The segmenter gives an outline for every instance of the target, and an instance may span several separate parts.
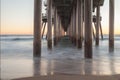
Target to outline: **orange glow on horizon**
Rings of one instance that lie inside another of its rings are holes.
[[[29,34],[32,35],[33,33],[33,28],[23,28],[17,27],[16,29],[16,26],[13,30],[13,28],[1,28],[1,30],[0,34],[7,34],[5,35],[10,34],[18,34],[25,35]],[[109,34],[109,28],[104,27],[106,28],[102,27],[104,28],[101,30],[103,30],[103,34]],[[120,34],[120,28],[118,27],[117,26],[114,30],[114,34]],[[44,34],[48,33],[47,32],[46,29]],[[43,29],[42,28],[42,30],[43,30]],[[41,30],[41,32],[42,32],[42,31]]]
[[[29,28],[21,27],[17,26],[19,27],[13,27],[15,28],[11,27],[13,28],[9,27],[2,27],[1,30],[0,34],[5,34],[3,35],[7,34],[5,35],[9,34],[7,35],[12,34],[19,34],[24,35],[25,33],[25,35],[29,34],[33,34],[33,28]]]

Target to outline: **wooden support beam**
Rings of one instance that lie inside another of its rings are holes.
[[[93,26],[92,25],[93,37],[95,40],[96,38]]]
[[[41,25],[42,19],[41,13],[42,7],[42,0],[34,0],[34,41],[33,54],[34,57],[40,57],[41,55],[41,31],[42,23]]]
[[[109,0],[109,51],[114,51],[114,1],[116,0]]]
[[[103,35],[101,23],[100,21],[100,26],[101,38],[103,41]]]
[[[99,44],[99,33],[100,21],[100,6],[97,6],[96,16],[97,14],[96,21],[96,46],[100,45]]]
[[[47,29],[46,37],[46,41],[47,39],[48,29],[48,25],[46,31]]]
[[[94,23],[95,32],[96,30],[96,22],[92,22]],[[95,38],[96,40],[96,35]]]
[[[52,0],[48,0],[48,31],[47,35],[48,45],[48,49],[52,49]]]
[[[44,23],[42,20],[42,27]]]
[[[43,28],[42,34],[42,38],[43,38],[46,25],[46,23],[45,21]]]
[[[83,0],[85,1],[84,5],[85,3],[85,16],[84,14],[85,18],[85,52],[84,50],[85,54],[85,58],[92,58],[92,0]]]

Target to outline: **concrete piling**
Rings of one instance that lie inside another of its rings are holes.
[[[55,7],[54,12],[54,46],[56,46],[57,42],[57,38],[56,40],[57,36],[57,11]]]
[[[85,55],[84,53],[86,59],[87,58],[92,58],[92,0],[84,0],[84,4],[85,8],[84,11],[85,9],[85,16],[84,14],[85,19],[84,17],[85,21],[85,51],[84,49]]]
[[[52,49],[52,0],[48,0],[48,31],[47,35],[48,45],[48,49]]]
[[[99,34],[100,22],[100,6],[98,4],[96,14],[97,15],[96,20],[96,46],[100,45],[99,44]]]
[[[34,41],[33,54],[34,57],[40,57],[41,55],[41,33],[42,23],[41,25],[42,21],[42,15],[41,17],[42,4],[41,6],[42,2],[41,0],[34,0]]]
[[[111,51],[109,52],[114,51],[114,0],[109,0],[109,51]]]
[[[77,41],[77,46],[78,48],[82,48],[82,31],[83,33],[82,29],[83,25],[82,26],[83,22],[83,16],[82,18],[83,14],[82,16],[83,12],[83,4],[82,0],[77,0],[77,5],[78,9],[77,7],[78,13],[78,30],[77,28],[78,32],[78,34],[77,38],[78,36]]]

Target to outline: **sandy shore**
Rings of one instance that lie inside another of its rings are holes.
[[[39,76],[31,77],[16,79],[12,79],[15,80],[120,80],[120,75],[116,75],[106,76],[102,76],[88,75],[70,75],[56,74],[58,75],[53,75],[43,76]]]

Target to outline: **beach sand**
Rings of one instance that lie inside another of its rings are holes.
[[[14,80],[120,80],[120,75],[114,75],[108,76],[104,76],[90,75],[68,75],[60,74],[56,74],[58,75],[53,75],[41,76],[29,77],[25,78],[13,79]]]

